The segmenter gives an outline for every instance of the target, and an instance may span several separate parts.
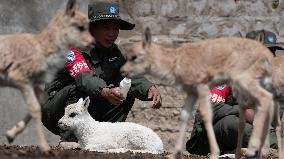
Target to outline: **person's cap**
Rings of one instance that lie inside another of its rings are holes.
[[[275,33],[265,30],[258,30],[254,31],[251,31],[246,34],[246,38],[247,38],[259,41],[260,42],[264,45],[269,48],[274,48],[278,50],[284,50],[284,43],[277,43],[277,38],[275,34]]]
[[[111,19],[118,20],[119,22],[119,26],[121,30],[132,30],[135,26],[135,24],[133,24],[124,20],[121,19],[119,15],[119,3],[115,2],[109,2],[94,0],[90,0],[88,7],[88,17],[91,22],[93,22],[106,19]]]

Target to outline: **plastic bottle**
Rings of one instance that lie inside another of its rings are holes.
[[[127,95],[128,92],[131,86],[131,79],[130,79],[126,77],[120,82],[119,86],[121,91],[122,96],[126,99]]]

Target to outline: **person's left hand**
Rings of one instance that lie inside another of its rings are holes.
[[[162,99],[160,94],[158,90],[155,86],[151,86],[149,89],[148,94],[148,99],[153,101],[153,105],[152,108],[157,109],[161,107],[162,105]]]

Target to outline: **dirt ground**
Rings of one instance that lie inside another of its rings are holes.
[[[48,154],[44,154],[40,152],[38,147],[36,146],[27,146],[5,145],[0,145],[0,159],[82,159],[136,159],[163,159],[168,158],[168,157],[170,153],[166,152],[164,154],[158,155],[149,154],[135,153],[135,154],[130,152],[124,153],[105,153],[86,151],[78,149],[71,149],[69,150],[63,149],[56,147],[52,147],[52,151]],[[209,158],[207,156],[187,155],[181,155],[179,159],[205,159]],[[278,150],[274,150],[270,149],[268,157],[261,157],[264,159],[274,159],[278,158]]]
[[[162,159],[166,158],[169,153],[165,153],[160,155],[145,154],[139,153],[134,154],[130,152],[124,153],[104,153],[85,151],[78,149],[70,150],[66,150],[55,147],[52,147],[52,151],[48,154],[42,154],[36,146],[15,146],[1,145],[0,148],[0,159],[80,159],[78,158],[87,159],[140,159]],[[208,158],[204,156],[188,155],[182,155],[180,159],[205,159]]]

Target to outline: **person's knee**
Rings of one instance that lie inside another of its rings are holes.
[[[49,107],[50,109],[49,105],[49,101],[44,105],[42,106],[41,111],[42,123],[45,125],[47,125],[49,120],[47,119],[51,118],[50,114],[49,111],[50,113]]]
[[[214,125],[214,129],[216,136],[217,140],[221,150],[232,150],[236,148],[238,140],[239,126],[239,117],[235,115],[229,115],[218,122]],[[248,143],[250,135],[251,135],[252,125],[245,123],[245,126],[243,132],[243,146],[246,147]]]
[[[52,112],[49,104],[51,103],[47,102],[41,110],[42,123],[48,130],[57,135],[59,135],[59,130],[57,120],[54,119],[56,119],[55,114],[50,113]]]
[[[216,134],[224,135],[228,135],[233,133],[233,134],[238,132],[239,120],[240,119],[236,116],[234,115],[230,115],[228,116],[227,116],[223,118],[214,124],[214,130]]]
[[[57,135],[59,135],[59,130],[60,130],[58,126],[58,121],[64,114],[66,103],[66,95],[67,97],[66,91],[63,92],[57,92],[60,93],[60,94],[51,98],[47,101],[45,105],[43,105],[41,110],[42,118],[42,122],[43,124],[48,130]]]
[[[209,144],[207,138],[208,137],[204,134],[199,134],[199,135],[193,138],[189,139],[186,143],[186,150],[191,154],[202,155],[206,156],[209,152],[210,154]]]

